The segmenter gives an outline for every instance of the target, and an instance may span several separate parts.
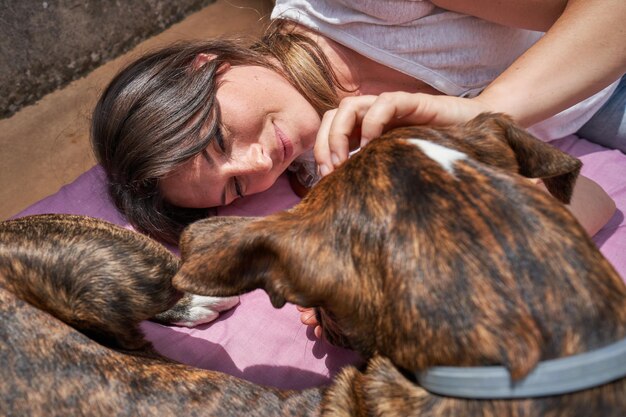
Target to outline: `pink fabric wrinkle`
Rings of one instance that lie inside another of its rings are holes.
[[[313,353],[309,339],[301,336],[305,330],[299,320],[299,313],[293,304],[287,304],[281,309],[274,309],[263,291],[257,290],[241,296],[241,304],[213,322],[190,329],[173,326],[164,326],[149,322],[145,322],[142,327],[147,337],[160,353],[179,362],[205,369],[217,370],[255,382],[282,388],[306,388],[327,384],[331,376],[337,373],[344,366],[358,361],[353,352],[332,346],[320,340],[315,343],[322,346],[317,354]],[[327,363],[320,359],[331,356],[337,359]]]

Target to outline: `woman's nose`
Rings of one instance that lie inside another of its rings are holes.
[[[273,161],[270,156],[263,153],[263,147],[259,144],[252,144],[245,153],[239,167],[242,172],[238,175],[255,174],[263,174],[270,171],[273,166]]]

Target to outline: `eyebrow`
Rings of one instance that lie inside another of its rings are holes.
[[[215,161],[210,156],[205,147],[205,149],[202,150],[202,154],[204,158],[208,163],[211,167],[215,167],[216,165]],[[224,206],[226,201],[226,188],[225,186],[222,190],[221,197],[221,205]]]

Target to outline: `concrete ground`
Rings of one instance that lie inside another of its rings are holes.
[[[89,143],[89,131],[90,115],[101,91],[122,66],[143,52],[178,40],[201,39],[227,33],[259,33],[272,6],[272,0],[219,0],[156,36],[140,44],[130,52],[101,66],[85,77],[71,83],[67,87],[49,94],[35,104],[24,108],[8,119],[0,119],[0,221],[10,217],[37,201],[55,192],[62,186],[72,181],[95,164]]]

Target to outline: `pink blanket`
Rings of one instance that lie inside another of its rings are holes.
[[[203,368],[222,371],[254,382],[284,388],[305,388],[326,383],[343,366],[361,360],[355,353],[332,346],[313,337],[311,330],[299,322],[299,314],[292,304],[278,310],[273,308],[264,292],[258,290],[242,296],[240,305],[224,314],[214,322],[191,329],[145,322],[142,329],[161,353],[180,362]],[[593,238],[597,245],[622,276],[626,276],[626,155],[618,151],[611,150],[571,136],[552,143],[580,159],[584,162],[582,173],[600,184],[616,201],[618,209],[612,220]],[[62,213],[83,214],[101,218],[128,227],[126,220],[116,211],[107,197],[103,171],[98,167],[94,167],[56,193],[35,204],[16,216],[43,213]],[[248,197],[220,210],[221,215],[265,215],[290,207],[299,201],[283,176],[271,189],[264,193]]]

